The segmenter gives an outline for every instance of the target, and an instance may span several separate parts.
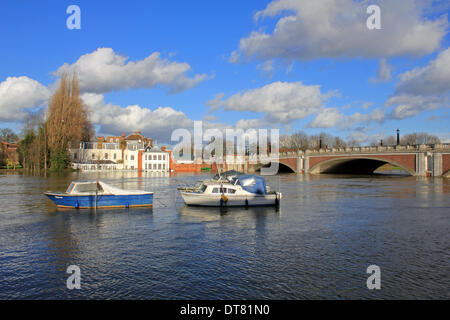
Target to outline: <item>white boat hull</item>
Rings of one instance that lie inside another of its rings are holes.
[[[221,194],[207,194],[191,192],[187,192],[181,191],[181,195],[183,199],[187,205],[200,206],[209,206],[213,207],[226,206],[264,206],[279,205],[282,196],[280,192],[263,195],[256,194],[246,195],[227,195],[223,198]]]

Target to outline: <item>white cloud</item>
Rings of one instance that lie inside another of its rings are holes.
[[[254,119],[241,119],[235,123],[234,127],[237,129],[241,129],[245,130],[252,129],[259,129],[272,127],[275,124],[263,118],[258,118]]]
[[[363,146],[367,146],[373,143],[378,145],[380,142],[384,137],[384,135],[380,133],[370,134],[367,133],[363,130],[356,130],[351,132],[350,132],[347,138],[346,137],[347,141],[357,141],[359,144]]]
[[[443,105],[447,104],[448,108],[448,100],[447,98],[432,96],[410,95],[397,95],[388,99],[386,103],[387,107],[388,106],[396,105],[390,116],[395,119],[403,119],[414,116],[424,111],[429,110],[433,110],[437,109]]]
[[[214,110],[223,106],[225,110],[242,111],[247,111],[257,113],[264,113],[266,121],[286,124],[298,119],[301,119],[316,113],[324,107],[323,102],[333,96],[337,95],[336,91],[326,93],[322,93],[319,85],[304,85],[300,82],[291,83],[277,81],[262,87],[235,94],[228,98],[222,99],[225,95],[219,94],[212,100],[206,103]]]
[[[4,81],[0,83],[0,121],[9,122],[22,121],[28,112],[38,107],[44,106],[47,103],[50,96],[50,92],[48,88],[37,81],[22,75],[21,77],[9,77]]]
[[[334,127],[340,122],[341,122],[344,116],[345,115],[341,114],[337,108],[329,108],[325,109],[316,116],[308,125],[308,127],[313,128],[329,128]]]
[[[185,74],[191,70],[190,64],[186,63],[173,62],[166,59],[160,59],[160,52],[154,52],[143,60],[133,61],[128,61],[127,57],[117,54],[110,48],[100,48],[95,51],[81,56],[75,63],[71,64],[66,63],[54,73],[59,76],[65,72],[77,72],[79,77],[81,92],[105,93],[113,91],[124,90],[132,88],[151,88],[158,85],[162,85],[169,88],[170,92],[179,92],[187,89],[193,87],[206,78],[206,74],[198,74],[191,78]]]
[[[447,48],[438,55],[436,59],[431,61],[430,63],[423,67],[418,67],[399,75],[400,80],[396,86],[396,93],[415,95],[433,95],[447,93],[450,91],[450,48]]]
[[[219,120],[216,116],[211,114],[208,114],[204,116],[202,120],[205,121],[217,121]]]
[[[429,62],[426,66],[415,68],[398,76],[400,79],[396,86],[395,94],[386,102],[386,106],[395,106],[391,116],[396,119],[402,119],[414,116],[426,110],[434,110],[443,107],[449,107],[450,79],[450,48],[449,47],[437,56],[437,58]]]
[[[178,128],[193,128],[193,120],[189,119],[185,113],[176,110],[171,107],[159,107],[153,110],[136,105],[131,105],[123,107],[109,103],[105,104],[103,95],[97,94],[89,93],[81,95],[83,100],[88,106],[90,114],[90,119],[94,125],[100,126],[100,133],[116,134],[127,133],[135,131],[140,131],[149,136],[155,139],[169,141],[172,131]]]
[[[391,66],[387,64],[387,59],[383,58],[379,60],[379,68],[377,72],[377,78],[370,78],[369,81],[373,83],[384,82],[391,80],[392,76],[391,75]]]
[[[184,112],[175,109],[169,106],[164,107],[160,106],[152,110],[148,108],[137,105],[131,105],[124,107],[104,102],[104,98],[102,94],[86,93],[81,96],[83,100],[89,108],[90,118],[93,124],[100,127],[99,133],[119,135],[122,133],[127,133],[135,131],[140,131],[147,136],[151,137],[159,141],[170,142],[172,132],[176,129],[183,128],[192,131],[194,127],[194,120],[189,118]],[[216,122],[209,122],[214,118],[203,119],[203,130],[211,128],[223,129],[231,126]]]
[[[252,31],[249,36],[240,40],[239,48],[232,53],[229,61],[233,63],[247,59],[267,60],[276,58],[301,61],[322,58],[350,58],[355,57],[378,58],[390,57],[402,55],[422,55],[431,53],[438,49],[442,39],[446,34],[448,23],[446,15],[433,20],[423,18],[422,7],[413,0],[381,1],[377,3],[381,9],[381,30],[369,30],[366,25],[366,21],[369,16],[366,11],[368,5],[367,1],[345,0],[323,0],[319,1],[301,0],[274,0],[268,4],[265,9],[254,14],[256,21],[266,17],[280,16],[273,31],[269,33],[262,31]]]
[[[374,109],[371,113],[367,114],[362,114],[358,112],[350,115],[349,116],[344,114],[340,113],[339,109],[335,108],[326,108],[319,113],[308,125],[308,127],[313,128],[327,128],[336,127],[342,129],[348,129],[358,124],[366,124],[374,122],[381,123],[385,120],[385,113],[382,109],[378,108]]]
[[[261,70],[264,73],[270,77],[274,76],[273,75],[274,67],[273,62],[275,61],[271,60],[268,60],[262,63],[257,65],[257,70]]]

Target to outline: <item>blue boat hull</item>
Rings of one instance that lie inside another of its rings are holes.
[[[46,196],[55,203],[58,207],[75,208],[102,208],[125,207],[125,208],[132,207],[142,207],[146,206],[151,207],[153,202],[153,193],[134,195],[89,195],[83,196],[59,194],[50,193],[46,193]]]

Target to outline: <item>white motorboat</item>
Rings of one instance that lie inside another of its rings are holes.
[[[178,188],[183,199],[187,205],[220,207],[221,206],[264,206],[279,205],[282,197],[281,193],[276,191],[272,191],[266,186],[264,178],[256,175],[236,175],[229,179],[220,176],[215,179],[203,181],[201,184],[193,187],[182,187]]]

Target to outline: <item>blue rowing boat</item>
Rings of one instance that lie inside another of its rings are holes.
[[[150,192],[138,190],[125,190],[117,188],[100,181],[79,181],[77,182],[72,182],[66,192],[53,192],[49,191],[45,192],[46,196],[55,203],[58,207],[83,209],[84,208],[104,208],[123,207],[127,208],[132,207],[151,207],[153,203],[153,192]]]

